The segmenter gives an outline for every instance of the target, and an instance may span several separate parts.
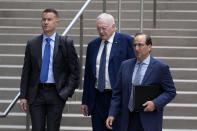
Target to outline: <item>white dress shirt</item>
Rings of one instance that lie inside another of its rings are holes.
[[[106,41],[108,41],[107,47],[106,60],[105,76],[106,80],[105,79],[106,84],[104,85],[106,85],[105,89],[111,89],[111,85],[110,83],[108,69],[110,54],[112,46],[113,41],[115,34],[115,33],[109,38],[110,39]],[[96,62],[96,77],[98,81],[99,72],[99,69],[101,56],[104,46],[104,41],[106,40],[102,40],[100,46],[97,57]],[[96,88],[97,88],[98,82],[97,80],[96,84]]]

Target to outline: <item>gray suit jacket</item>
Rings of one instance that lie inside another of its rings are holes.
[[[68,97],[71,97],[74,92],[74,90],[78,87],[79,83],[80,73],[79,62],[77,54],[73,45],[73,41],[71,38],[60,36],[56,34],[54,51],[53,56],[53,69],[54,79],[56,84],[56,88],[58,92],[58,93],[63,100],[66,101]],[[27,99],[30,104],[33,102],[36,96],[40,79],[40,75],[42,60],[42,43],[43,35],[40,35],[28,41],[27,44],[25,54],[24,62],[21,79],[20,90],[20,98],[24,98]]]

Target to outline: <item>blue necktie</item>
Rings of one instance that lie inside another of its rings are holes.
[[[99,73],[98,80],[98,86],[97,87],[100,92],[103,92],[105,88],[105,79],[106,81],[105,75],[106,61],[106,52],[107,48],[106,50],[108,42],[109,41],[105,41],[104,43],[104,47],[102,53],[100,61]]]
[[[142,73],[141,72],[141,68],[143,63],[138,63],[137,66],[138,64],[138,68],[134,79],[133,86],[131,90],[131,92],[129,102],[128,107],[131,112],[134,110],[134,93],[135,91],[134,86],[137,85],[141,85],[141,77]]]
[[[43,83],[47,81],[48,77],[49,64],[50,60],[50,43],[51,39],[50,38],[46,38],[46,40],[47,44],[45,46],[44,53],[42,61],[42,64],[40,76],[40,82]]]

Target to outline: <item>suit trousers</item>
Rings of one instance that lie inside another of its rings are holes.
[[[32,104],[29,105],[30,114],[32,123],[32,131],[59,131],[62,114],[65,104],[65,103],[59,96],[56,90],[56,87],[37,87],[39,88],[37,96],[35,100]]]
[[[143,129],[140,117],[139,112],[130,112],[129,117],[129,124],[128,131],[144,131],[144,129]]]
[[[91,116],[93,131],[120,131],[119,125],[120,126],[119,120],[121,119],[116,119],[116,120],[113,124],[113,130],[110,130],[107,128],[105,123],[108,116],[110,104],[111,102],[112,92],[104,92],[102,93],[97,90],[95,103],[95,107],[94,108]]]

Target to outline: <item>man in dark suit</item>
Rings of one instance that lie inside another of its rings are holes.
[[[105,125],[106,118],[107,118],[113,89],[116,81],[116,76],[122,61],[126,60],[130,58],[135,57],[134,55],[132,46],[133,42],[133,37],[129,36],[130,35],[115,32],[116,30],[116,26],[112,15],[105,13],[101,13],[97,18],[97,30],[100,37],[95,39],[89,43],[87,49],[85,69],[84,84],[83,90],[82,107],[82,112],[84,116],[91,115],[92,124],[93,128],[93,131],[106,131],[108,130]],[[114,127],[114,131],[120,131],[118,122]],[[105,64],[102,64],[104,57]],[[106,51],[106,54],[103,52]]]
[[[112,129],[113,121],[116,119],[118,112],[121,112],[121,131],[162,131],[162,124],[163,110],[164,106],[172,100],[176,96],[176,91],[171,74],[169,70],[169,66],[157,60],[150,55],[151,50],[152,46],[152,42],[151,37],[145,34],[141,33],[136,33],[134,40],[134,51],[137,58],[127,60],[123,62],[120,68],[118,75],[118,79],[112,95],[111,105],[108,118],[106,122],[106,126],[110,129]],[[160,87],[161,92],[157,98],[156,96],[153,100],[147,101],[143,104],[144,110],[136,112],[133,108],[134,104],[133,106],[134,94],[135,96],[133,88],[136,85],[154,85]],[[134,84],[138,82],[138,84]]]
[[[59,131],[62,114],[65,104],[66,100],[71,97],[75,90],[79,84],[79,78],[80,74],[78,58],[74,47],[72,39],[63,36],[59,36],[56,32],[56,27],[59,23],[58,16],[58,12],[53,9],[46,9],[42,12],[42,16],[41,25],[44,33],[28,41],[26,48],[24,62],[21,79],[20,94],[20,106],[23,112],[27,112],[27,102],[29,105],[29,109],[31,117],[33,131],[45,131],[46,124],[47,122],[47,131]]]

